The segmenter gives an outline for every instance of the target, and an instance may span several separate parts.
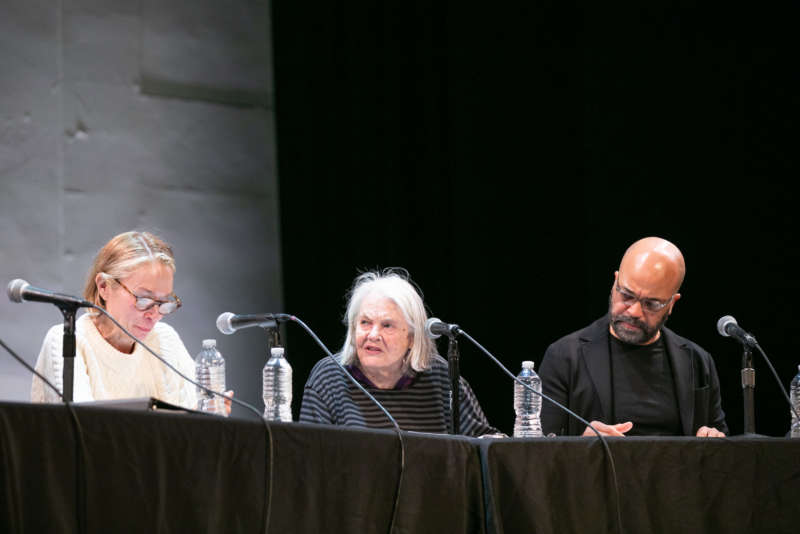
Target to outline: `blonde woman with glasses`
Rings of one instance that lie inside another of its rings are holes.
[[[115,236],[99,251],[88,274],[83,296],[86,300],[104,308],[125,328],[187,376],[194,377],[194,362],[176,331],[160,320],[181,307],[181,301],[173,291],[175,261],[172,249],[165,241],[147,232],[130,231]],[[196,408],[196,388],[175,374],[98,311],[92,310],[76,320],[76,354],[74,370],[73,397],[76,402],[127,398],[152,397],[191,409]],[[62,350],[63,324],[51,327],[44,340],[35,368],[63,391],[62,377],[63,363]],[[60,402],[58,396],[39,379],[34,376],[30,399],[35,402]]]

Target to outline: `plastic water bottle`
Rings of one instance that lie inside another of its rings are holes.
[[[266,420],[292,422],[291,406],[292,394],[292,368],[284,356],[284,347],[273,347],[270,349],[271,355],[263,369],[263,401],[265,406],[264,417]]]
[[[543,437],[540,419],[542,401],[540,396],[532,392],[515,381],[514,386],[514,407],[516,414],[513,437]],[[521,381],[533,388],[536,392],[541,392],[541,379],[534,370],[534,362],[525,360],[522,364],[522,370],[518,376]]]
[[[790,397],[791,403],[794,408],[794,410],[800,413],[800,366],[798,366],[798,373],[791,382],[790,387]],[[791,413],[791,425],[790,438],[800,438],[800,422],[794,412]]]
[[[202,341],[202,349],[195,359],[195,376],[198,383],[207,388],[221,393],[225,392],[225,360],[216,348],[216,339],[207,339]],[[198,400],[197,410],[227,416],[223,398],[207,392],[201,388],[197,388]]]

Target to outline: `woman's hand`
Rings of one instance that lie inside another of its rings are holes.
[[[226,415],[230,415],[232,407],[232,403],[231,399],[227,398],[226,397],[224,401],[225,403],[225,407]],[[230,390],[225,392],[225,396],[228,397],[233,397],[234,395],[234,390]]]

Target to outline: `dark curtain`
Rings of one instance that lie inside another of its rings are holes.
[[[740,348],[714,331],[717,318],[730,313],[755,334],[774,361],[782,383],[787,386],[800,361],[787,338],[799,289],[794,269],[799,258],[794,182],[798,166],[794,138],[800,85],[794,64],[793,7],[788,3],[744,9],[661,2],[624,10],[612,7],[524,3],[471,7],[456,2],[404,4],[275,2],[273,6],[277,122],[286,310],[303,318],[335,352],[343,340],[344,294],[360,269],[403,265],[422,289],[431,312],[446,321],[459,323],[517,373],[524,358],[538,364],[547,344],[604,314],[615,269],[626,247],[637,238],[659,234],[683,249],[689,271],[669,326],[714,354],[723,386],[723,403],[732,432],[741,432]],[[491,421],[509,433],[513,422],[511,381],[463,340],[461,371],[475,389]],[[757,358],[757,431],[780,436],[788,430],[788,407],[763,361]],[[286,333],[289,358],[295,369],[295,414],[307,373],[323,352],[293,326]]]

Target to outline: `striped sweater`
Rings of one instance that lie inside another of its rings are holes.
[[[324,358],[314,366],[305,385],[299,421],[304,422],[371,428],[392,428],[392,424],[378,407],[345,376],[340,368],[329,358]],[[450,416],[449,396],[450,391],[447,361],[436,355],[430,369],[417,373],[412,383],[406,389],[388,390],[371,387],[366,388],[394,417],[401,429],[422,432],[447,433]],[[460,430],[463,435],[474,436],[498,432],[487,420],[472,390],[463,376],[460,380]]]

